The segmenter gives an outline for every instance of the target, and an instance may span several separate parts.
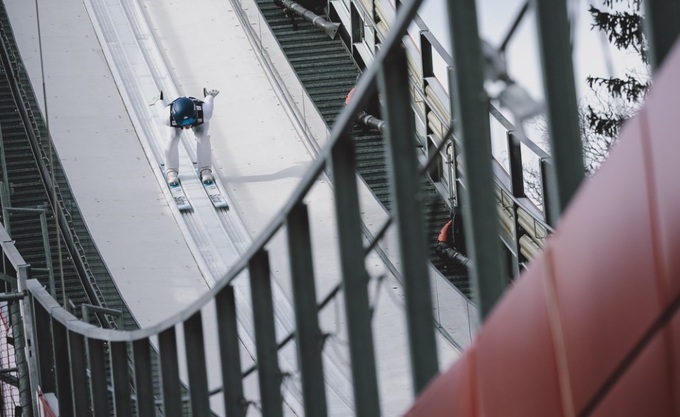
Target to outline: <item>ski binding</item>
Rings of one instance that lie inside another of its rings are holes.
[[[208,182],[201,182],[211,202],[215,208],[224,208],[228,209],[229,205],[214,181]]]
[[[192,207],[183,189],[182,185],[178,182],[177,184],[167,184],[173,198],[177,206],[180,211],[186,211],[191,210]]]

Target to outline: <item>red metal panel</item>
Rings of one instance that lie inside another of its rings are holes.
[[[678,121],[680,117],[680,42],[676,42],[675,47],[666,60],[663,67],[655,76],[654,85],[647,98],[647,102],[641,113],[642,122],[647,132],[646,136],[651,180],[653,195],[652,206],[656,216],[655,220],[657,235],[657,257],[663,276],[662,296],[665,306],[673,303],[680,295],[680,167],[678,163],[680,152],[680,134],[678,134]],[[670,376],[670,389],[673,400],[674,413],[668,415],[680,415],[680,311],[676,310],[665,330],[670,353],[667,365]]]
[[[561,311],[576,412],[580,411],[660,314],[660,306],[656,279],[647,184],[639,120],[628,121],[623,131],[621,141],[615,148],[611,157],[595,176],[577,195],[549,244],[553,250],[559,305]]]
[[[670,343],[669,363],[668,367],[671,374],[671,389],[672,397],[674,400],[674,407],[675,411],[674,416],[680,416],[680,311],[676,311],[668,327]]]
[[[558,416],[570,411],[568,398],[572,393],[577,416],[586,404],[594,404],[591,415],[619,417],[648,415],[663,416],[680,416],[680,311],[675,307],[674,316],[637,353],[634,349],[661,315],[680,295],[680,171],[677,159],[680,154],[680,135],[676,126],[680,116],[680,42],[670,55],[640,116],[628,122],[621,134],[621,141],[601,170],[577,195],[544,252],[511,290],[507,292],[487,320],[473,345],[473,354],[466,354],[445,374],[436,379],[417,400],[408,417],[469,416]],[[476,396],[477,400],[465,402],[464,398]]]
[[[477,364],[479,395],[481,403],[481,416],[526,417],[531,415],[560,417],[563,412],[555,353],[544,284],[549,269],[545,258],[541,258],[532,264],[530,269],[515,283],[513,287],[499,303],[488,318],[477,339]]]
[[[670,385],[670,373],[668,368],[669,354],[667,346],[662,333],[658,333],[615,383],[590,416],[595,417],[629,417],[652,416],[673,416],[673,400]]]
[[[476,384],[475,378],[476,350],[473,342],[458,361],[454,363],[448,371],[437,378],[426,388],[406,415],[406,417],[449,417],[453,416],[468,417],[477,417],[478,401],[475,388]]]
[[[680,42],[675,47],[675,53],[670,55],[663,68],[655,78],[655,85],[664,86],[660,88],[653,88],[649,94],[643,113],[643,122],[648,134],[648,149],[651,155],[649,163],[654,195],[654,206],[658,225],[659,259],[666,274],[666,294],[668,300],[680,294],[680,165],[677,160],[680,155],[680,110]]]

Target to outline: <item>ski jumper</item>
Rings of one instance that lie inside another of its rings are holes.
[[[213,114],[214,100],[214,96],[208,94],[202,101],[192,97],[188,97],[197,105],[198,115],[195,122],[190,126],[193,132],[197,143],[197,152],[198,173],[205,169],[211,169],[211,147],[209,131],[209,121]],[[172,171],[179,172],[179,152],[178,148],[181,134],[183,129],[174,122],[171,113],[171,103],[168,104],[164,99],[160,99],[155,102],[155,107],[161,121],[165,139],[163,146],[165,165],[165,173]]]

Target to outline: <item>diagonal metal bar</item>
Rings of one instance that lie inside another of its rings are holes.
[[[352,139],[346,131],[335,143],[332,150],[332,170],[334,185],[334,198],[336,209],[341,265],[345,303],[345,311],[347,322],[356,413],[358,417],[380,416],[379,396],[376,373],[375,357],[372,334],[368,292],[368,275],[364,262],[363,243],[361,237],[361,222],[355,170],[356,165],[354,144]]]
[[[222,374],[224,403],[227,416],[245,416],[246,412],[243,390],[240,353],[237,324],[237,316],[234,289],[231,285],[227,285],[216,296],[215,301]]]
[[[322,360],[322,335],[318,323],[316,295],[312,257],[309,221],[307,207],[302,203],[298,203],[292,210],[287,219],[287,232],[296,319],[296,331],[299,362],[301,371],[305,414],[322,417],[327,415],[327,407]]]
[[[204,347],[204,342],[202,320],[202,315],[200,310],[186,320],[183,325],[184,331],[184,337],[186,352],[186,359],[187,363],[192,365],[187,367],[188,373],[190,391],[191,405],[192,412],[194,416],[207,416],[211,414],[209,399],[209,394],[206,367],[206,357]]]
[[[251,258],[249,265],[252,305],[254,317],[255,336],[257,355],[259,384],[262,404],[262,415],[276,417],[283,417],[281,387],[282,376],[279,366],[275,329],[274,314],[268,253],[262,248]]]
[[[522,21],[528,10],[530,5],[528,0],[523,4],[523,5],[515,18],[512,23],[498,49],[500,53],[501,52],[505,52],[509,44],[517,29]]]
[[[566,2],[543,0],[533,0],[536,9],[543,76],[549,126],[549,134],[554,173],[550,178],[554,183],[550,184],[548,198],[551,202],[551,224],[555,224],[573,197],[585,176],[573,66],[571,55],[570,33]]]
[[[420,392],[438,371],[437,351],[435,342],[432,297],[428,270],[424,219],[421,198],[419,166],[415,153],[416,142],[414,138],[414,115],[411,109],[407,64],[405,50],[398,46],[387,56],[379,80],[380,91],[384,96],[387,124],[387,157],[391,175],[390,190],[392,197],[395,222],[397,226],[402,274],[405,285],[405,290],[413,387],[416,394]]]
[[[478,31],[476,8],[474,0],[456,0],[448,3],[449,20],[451,25],[451,39],[455,74],[450,83],[452,87],[452,108],[458,116],[457,135],[461,140],[465,187],[461,187],[466,241],[472,264],[470,275],[474,296],[477,302],[482,319],[486,317],[504,291],[505,283],[502,267],[499,237],[499,224],[496,205],[495,188],[491,163],[492,159],[489,118],[488,113],[489,101],[483,86],[482,54]]]

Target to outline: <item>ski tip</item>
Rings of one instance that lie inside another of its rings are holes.
[[[224,201],[220,201],[220,202],[213,201],[213,206],[216,208],[220,209],[224,209],[228,210],[229,208],[229,204]]]

